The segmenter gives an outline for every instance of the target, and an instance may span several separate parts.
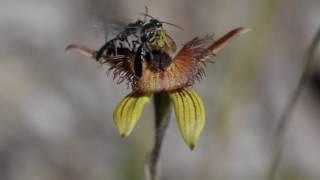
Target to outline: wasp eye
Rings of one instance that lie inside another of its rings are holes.
[[[146,36],[150,37],[154,36],[154,32],[152,31],[146,34],[148,35]]]

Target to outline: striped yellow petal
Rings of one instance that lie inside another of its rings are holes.
[[[122,99],[120,103],[117,105],[115,110],[113,114],[113,119],[116,126],[121,136],[122,137],[128,137],[136,125],[142,114],[145,103],[150,101],[151,95],[149,94],[143,94],[131,93]]]
[[[176,117],[180,130],[180,132],[185,142],[190,148],[192,150],[197,142],[199,137],[203,130],[205,123],[205,110],[204,105],[201,99],[195,91],[189,88],[183,88],[183,89],[169,93],[169,95],[173,103],[175,111]]]

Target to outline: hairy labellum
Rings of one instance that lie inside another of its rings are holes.
[[[113,70],[115,76],[122,80],[125,79],[130,82],[133,89],[137,91],[152,93],[166,91],[171,91],[185,86],[189,86],[193,85],[194,81],[201,79],[204,74],[203,65],[201,61],[205,54],[209,55],[210,53],[207,48],[208,41],[212,41],[212,39],[206,36],[205,38],[195,38],[184,46],[174,59],[168,53],[157,50],[154,50],[148,53],[144,58],[142,65],[142,76],[137,78],[135,75],[134,70],[135,61],[136,54],[130,51],[126,51],[126,56],[128,58],[121,60],[110,59],[106,61],[110,66],[110,70]],[[149,57],[152,52],[152,58]]]
[[[244,33],[248,31],[248,29],[238,28],[231,31],[216,41],[212,40],[212,36],[205,36],[202,38],[195,38],[183,46],[183,47],[173,59],[166,51],[155,50],[148,52],[153,54],[152,59],[150,59],[148,53],[144,58],[142,65],[142,76],[138,79],[134,72],[134,68],[135,52],[125,48],[119,48],[116,50],[123,55],[123,58],[118,58],[118,56],[103,56],[101,62],[109,64],[110,66],[109,70],[113,72],[115,79],[118,79],[118,83],[125,81],[127,81],[134,91],[149,93],[153,93],[176,90],[185,87],[192,86],[196,80],[200,80],[205,75],[204,66],[208,59],[215,55],[218,52],[234,37],[240,33]],[[79,51],[83,54],[94,58],[96,53],[94,50],[75,45],[71,45],[66,48],[69,49],[75,49]]]

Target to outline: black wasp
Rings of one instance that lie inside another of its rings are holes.
[[[166,46],[166,49],[170,48],[175,50],[176,46],[173,40],[166,33],[163,27],[162,23],[166,23],[178,27],[178,26],[166,22],[162,22],[154,18],[147,14],[143,14],[147,17],[151,17],[149,22],[138,20],[136,22],[128,24],[116,37],[108,41],[97,51],[96,58],[97,62],[104,55],[113,55],[116,57],[123,54],[118,54],[118,49],[127,50],[135,53],[134,68],[134,72],[136,77],[141,78],[143,69],[143,61],[147,54],[148,59],[152,61],[154,60],[153,50],[158,50]],[[129,37],[133,37],[133,40],[129,41]],[[124,43],[125,43],[127,47],[124,47]],[[154,59],[159,59],[158,57]]]

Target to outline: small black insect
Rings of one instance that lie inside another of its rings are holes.
[[[97,52],[95,57],[97,61],[104,55],[114,55],[116,59],[119,55],[119,57],[124,54],[119,53],[119,49],[123,49],[127,48],[130,52],[131,51],[135,53],[134,72],[137,77],[142,77],[142,66],[144,57],[148,53],[149,60],[153,58],[151,44],[156,41],[160,31],[163,29],[162,24],[158,19],[151,18],[146,24],[145,21],[137,20],[136,22],[128,24],[123,31],[122,31],[114,38],[106,42]],[[129,41],[129,36],[133,36],[134,40]],[[123,47],[125,43],[126,47]],[[149,15],[144,15],[147,16]]]
[[[149,60],[154,63],[153,58],[153,50],[164,48],[161,45],[166,44],[166,49],[162,49],[164,51],[168,49],[174,52],[176,48],[175,42],[166,33],[163,27],[163,23],[164,23],[180,28],[180,27],[170,23],[160,21],[149,15],[148,14],[148,10],[146,7],[146,13],[143,13],[144,17],[144,21],[138,20],[136,22],[128,24],[116,37],[106,42],[97,52],[95,57],[98,62],[103,55],[110,56],[114,56],[115,59],[120,59],[118,58],[128,54],[119,54],[119,49],[127,49],[135,54],[134,65],[134,73],[136,77],[141,78],[143,74],[143,62],[147,54]],[[149,22],[146,18],[150,18]],[[124,59],[126,58],[119,58]]]

